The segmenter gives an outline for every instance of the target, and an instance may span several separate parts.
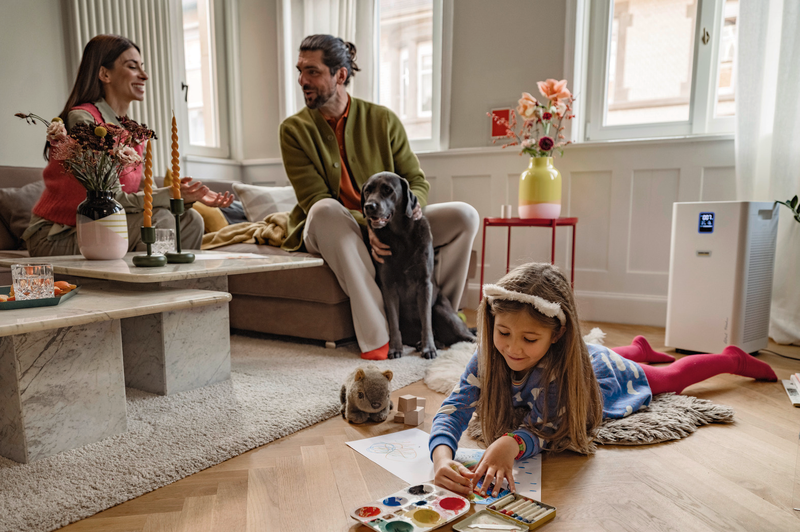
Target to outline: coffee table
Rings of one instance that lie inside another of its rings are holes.
[[[125,385],[129,372],[140,369],[132,361],[131,352],[146,357],[146,350],[134,344],[136,338],[130,338],[127,347],[123,348],[124,322],[154,315],[183,316],[199,320],[226,310],[232,295],[223,292],[189,289],[166,288],[156,292],[131,290],[123,286],[85,283],[74,296],[56,306],[0,311],[0,454],[16,461],[26,463],[106,438],[127,429]],[[214,327],[216,333],[204,336],[208,352],[197,353],[190,349],[167,350],[168,356],[174,352],[180,356],[168,361],[166,372],[193,386],[217,381],[230,376],[229,337],[221,332],[225,322]],[[175,337],[191,336],[194,331],[184,325],[173,332]]]
[[[228,304],[198,309],[190,308],[151,313],[122,319],[121,324],[126,386],[164,395],[181,392],[230,378],[230,334]],[[93,280],[93,286],[120,287],[145,293],[158,293],[165,288],[185,288],[227,292],[227,275],[319,266],[323,265],[322,259],[309,257],[267,256],[260,258],[228,258],[231,254],[208,251],[196,251],[197,260],[189,264],[169,264],[163,267],[146,268],[133,266],[132,258],[142,253],[128,253],[123,259],[106,261],[88,260],[79,255],[32,258],[0,258],[0,265],[8,266],[20,263],[45,263],[52,264],[55,275]],[[203,377],[212,373],[215,377],[209,381]],[[224,352],[224,365],[220,359],[220,350]]]

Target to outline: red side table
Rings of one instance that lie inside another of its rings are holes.
[[[575,235],[578,218],[574,217],[564,217],[555,219],[535,218],[530,219],[512,218],[483,218],[483,232],[480,285],[481,287],[481,299],[483,289],[486,240],[486,227],[508,227],[507,256],[506,272],[508,273],[510,262],[511,227],[548,227],[552,228],[551,258],[551,264],[554,264],[555,258],[555,248],[556,226],[572,226],[572,250],[571,273],[571,284],[574,289],[575,253]]]

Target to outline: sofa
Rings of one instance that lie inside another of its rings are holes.
[[[355,337],[355,333],[351,315],[349,298],[341,289],[335,276],[327,265],[317,267],[229,276],[228,288],[233,297],[229,307],[231,327],[235,329],[323,341],[332,346]],[[0,166],[0,257],[29,256],[20,237],[30,218],[30,211],[43,190],[42,168]],[[287,252],[274,246],[251,244],[234,244],[214,249],[218,251],[255,253],[266,255],[308,254],[297,252]],[[205,185],[218,192],[232,190],[232,182],[202,180]],[[11,283],[10,269],[0,267],[0,285],[7,285]],[[469,276],[473,278],[476,268],[476,257],[473,251]]]

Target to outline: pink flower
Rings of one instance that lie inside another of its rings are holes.
[[[522,93],[522,97],[518,102],[517,113],[525,120],[530,120],[534,118],[534,114],[536,109],[537,101],[530,93],[524,92]]]
[[[544,114],[543,112],[542,119],[545,120],[549,120],[552,118],[552,114],[549,112],[545,112]]]
[[[521,146],[524,148],[529,148],[533,147],[536,144],[534,139],[533,139],[527,138],[529,139],[525,139],[521,142]]]
[[[141,162],[141,158],[134,148],[130,146],[122,146],[115,150],[114,154],[123,166],[126,167],[135,165]]]
[[[552,138],[548,136],[542,136],[539,141],[539,148],[543,151],[549,151],[554,147],[554,142]]]
[[[63,122],[59,121],[53,121],[47,128],[47,141],[53,144],[63,141],[67,138],[67,134],[66,129]]]
[[[558,101],[564,99],[568,99],[572,96],[569,90],[566,88],[567,80],[562,80],[548,79],[544,82],[538,82],[537,85],[542,95],[549,100],[554,101]]]

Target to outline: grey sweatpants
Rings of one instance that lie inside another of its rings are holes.
[[[327,198],[316,202],[309,211],[304,230],[304,242],[308,252],[320,255],[335,274],[343,291],[349,296],[357,340],[362,352],[374,350],[388,343],[389,335],[382,295],[375,279],[376,271],[361,232],[360,227],[347,209],[335,199]],[[479,215],[471,205],[461,202],[449,202],[429,205],[423,211],[430,224],[435,254],[434,275],[435,281],[450,301],[454,309],[458,309],[467,278],[470,253],[479,228]]]
[[[72,231],[63,235],[57,235],[52,239],[47,238],[52,225],[47,224],[31,235],[26,241],[29,254],[33,257],[68,255],[80,255],[80,251],[77,241],[77,231]],[[182,249],[200,250],[204,228],[203,220],[199,213],[193,209],[187,209],[180,218],[181,228],[181,243]],[[143,223],[143,212],[126,214],[128,230],[129,251],[146,251],[146,246],[141,239],[141,227]],[[175,228],[175,218],[167,208],[154,208],[152,218],[152,226],[158,228]]]

